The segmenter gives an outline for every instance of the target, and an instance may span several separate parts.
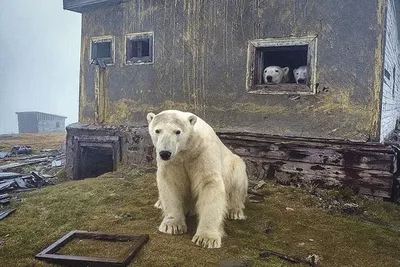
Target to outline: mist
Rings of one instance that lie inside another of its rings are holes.
[[[18,125],[16,112],[29,111],[37,111],[66,116],[66,125],[78,121],[79,69],[81,21],[81,14],[63,10],[62,0],[0,0],[0,134],[18,132]]]

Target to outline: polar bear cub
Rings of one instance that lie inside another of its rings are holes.
[[[301,66],[298,68],[293,70],[294,77],[297,84],[306,84],[307,80],[307,66]]]
[[[212,128],[204,121],[192,113],[175,110],[167,110],[158,114],[150,113],[147,116],[151,138],[156,150],[157,158],[157,185],[159,193],[159,201],[155,204],[163,210],[163,220],[159,227],[159,231],[170,234],[182,234],[187,232],[185,213],[194,212],[198,217],[198,224],[196,232],[192,240],[196,245],[208,248],[220,248],[223,234],[223,223],[226,216],[231,219],[246,219],[243,211],[245,199],[247,195],[248,181],[245,163],[240,157],[232,153],[220,140]]]
[[[265,68],[263,72],[264,82],[267,83],[284,83],[289,81],[288,72],[289,74],[289,67],[286,67],[282,68],[278,66],[269,66]]]

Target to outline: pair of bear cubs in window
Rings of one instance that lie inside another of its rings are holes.
[[[278,66],[269,66],[264,69],[263,76],[265,84],[266,83],[276,83],[276,84],[289,82],[289,67],[286,67],[282,68]],[[301,66],[298,68],[293,70],[294,78],[296,83],[299,84],[306,84],[307,80],[307,66]]]

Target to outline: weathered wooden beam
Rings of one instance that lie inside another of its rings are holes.
[[[396,155],[392,148],[378,143],[354,142],[341,140],[310,138],[273,136],[255,133],[244,133],[220,132],[219,135],[222,141],[235,153],[242,157],[247,162],[249,176],[256,179],[274,179],[278,182],[285,184],[291,184],[308,183],[327,188],[336,188],[347,187],[359,193],[381,197],[390,198],[393,185],[393,174],[396,170]]]

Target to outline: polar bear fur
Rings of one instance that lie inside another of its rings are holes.
[[[308,76],[307,73],[307,66],[301,66],[298,68],[293,70],[294,77],[297,84],[306,84]]]
[[[198,223],[197,230],[192,240],[196,245],[208,248],[220,248],[223,234],[223,223],[226,216],[231,219],[246,219],[243,211],[248,185],[245,163],[240,157],[232,153],[220,140],[212,128],[202,119],[191,113],[174,110],[167,110],[158,114],[150,113],[147,116],[151,138],[156,149],[157,159],[157,183],[159,194],[159,200],[155,205],[163,210],[163,220],[159,227],[159,231],[170,234],[182,234],[187,232],[186,219],[185,215],[193,211],[198,217]]]
[[[289,81],[288,72],[289,74],[289,68],[287,67],[282,68],[278,66],[269,66],[265,68],[263,72],[264,82],[267,83],[275,83],[279,84],[280,83],[285,83]]]

